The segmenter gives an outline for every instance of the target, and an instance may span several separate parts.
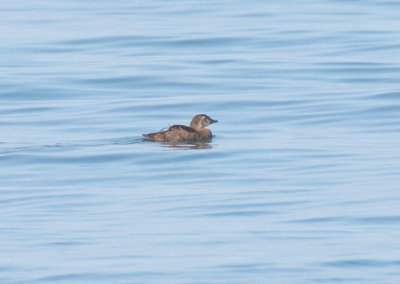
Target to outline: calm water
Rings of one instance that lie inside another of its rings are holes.
[[[0,283],[400,283],[400,2],[387,0],[223,1],[31,1],[1,1],[0,18],[0,217]],[[196,113],[205,113],[218,120],[211,128],[215,136],[211,143],[173,145],[142,141],[141,134],[158,130],[171,124],[187,124]]]

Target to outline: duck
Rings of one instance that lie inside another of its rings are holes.
[[[190,126],[180,125],[174,125],[170,126],[167,130],[153,133],[146,134],[142,134],[146,140],[152,141],[163,142],[171,142],[194,141],[201,141],[208,140],[212,138],[212,133],[209,129],[205,127],[218,121],[211,118],[207,115],[203,114],[198,114],[193,117],[191,121]]]

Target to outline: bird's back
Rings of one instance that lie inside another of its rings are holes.
[[[190,127],[182,125],[173,125],[166,131],[157,132],[155,133],[143,134],[143,136],[147,139],[152,141],[167,142],[191,141],[202,139],[202,135],[194,129]]]

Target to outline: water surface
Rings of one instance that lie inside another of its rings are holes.
[[[0,115],[0,281],[6,283],[382,283],[397,283],[400,276],[399,206],[400,142],[400,4],[396,1],[332,1],[310,0],[267,3],[260,1],[113,1],[43,1],[35,2],[23,1],[3,3],[0,13],[1,46]],[[208,144],[176,144],[144,142],[141,135],[174,124],[188,124],[194,114],[205,113],[218,120],[211,128],[215,136]]]

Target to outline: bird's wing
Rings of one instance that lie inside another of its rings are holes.
[[[171,125],[173,126],[169,127],[169,131],[174,131],[172,130],[181,131],[194,132],[194,133],[197,131],[192,128],[187,126],[181,125]]]

